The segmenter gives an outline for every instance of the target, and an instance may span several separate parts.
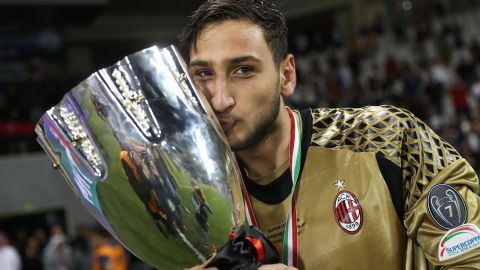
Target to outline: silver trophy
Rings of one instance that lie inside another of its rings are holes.
[[[244,222],[245,216],[239,180],[240,175],[233,155],[214,114],[203,96],[193,86],[186,70],[186,65],[173,45],[162,49],[154,46],[128,56],[110,67],[97,71],[66,94],[62,100],[43,115],[36,127],[39,142],[85,206],[112,235],[135,255],[158,269],[179,269],[197,264],[210,256],[214,250],[225,243],[232,228],[238,227]]]

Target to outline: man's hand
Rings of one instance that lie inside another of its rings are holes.
[[[289,266],[282,264],[272,264],[268,265],[264,265],[262,266],[257,270],[298,270],[297,268]]]

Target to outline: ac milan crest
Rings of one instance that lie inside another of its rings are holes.
[[[361,228],[363,224],[363,213],[360,204],[358,200],[353,193],[345,190],[341,190],[337,195],[333,206],[334,214],[337,224],[346,232],[350,234],[354,234],[358,232]]]

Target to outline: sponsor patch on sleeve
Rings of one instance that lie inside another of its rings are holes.
[[[456,228],[449,230],[440,241],[438,249],[438,257],[440,261],[448,260],[469,252],[474,249],[478,248],[480,245],[480,230],[477,226],[473,224],[467,223]]]
[[[437,184],[431,188],[428,194],[427,203],[429,212],[434,221],[441,227],[448,230],[455,228],[465,223],[467,215],[467,211],[464,200],[458,192],[454,188],[449,185],[443,184]]]

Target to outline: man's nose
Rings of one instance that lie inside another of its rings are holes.
[[[232,106],[235,104],[234,99],[229,90],[227,86],[227,80],[224,78],[217,78],[214,83],[212,96],[210,102],[212,107],[214,111],[218,113],[222,113],[226,111]]]

